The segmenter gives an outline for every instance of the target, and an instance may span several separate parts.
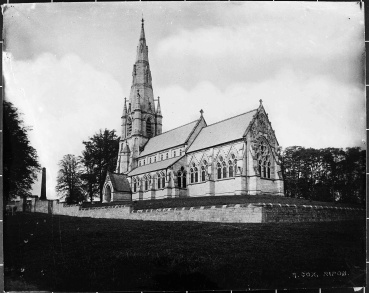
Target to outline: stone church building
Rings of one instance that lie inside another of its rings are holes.
[[[123,113],[121,119],[121,134],[117,165],[115,173],[108,173],[104,185],[104,202],[127,200],[140,200],[182,197],[217,196],[226,195],[254,195],[265,193],[283,195],[283,181],[280,164],[279,147],[275,134],[261,100],[257,108],[244,113],[207,126],[202,109],[198,119],[176,128],[163,133],[162,128],[163,117],[160,105],[160,98],[154,99],[152,83],[152,79],[144,30],[144,23],[142,19],[141,32],[137,50],[137,55],[132,74],[132,84],[129,99],[124,101]]]

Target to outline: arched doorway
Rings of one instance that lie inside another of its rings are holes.
[[[105,192],[105,200],[106,202],[110,202],[111,200],[111,190],[110,185],[106,185]]]

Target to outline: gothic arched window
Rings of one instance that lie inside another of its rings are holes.
[[[257,157],[259,174],[261,178],[271,178],[271,158],[270,154],[269,149],[266,142],[262,139],[258,142]]]
[[[132,121],[130,117],[129,116],[127,123],[127,137],[131,135],[132,131]]]
[[[196,167],[194,168],[195,178],[195,182],[196,184],[199,180],[197,179],[199,179],[198,168]]]
[[[217,178],[220,179],[222,178],[221,173],[222,175],[221,165],[218,161],[217,166]]]
[[[190,170],[190,182],[193,183],[194,183],[194,170],[192,167]]]
[[[161,178],[159,172],[157,175],[157,186],[159,190],[161,187]]]
[[[237,172],[237,160],[234,154],[231,155],[231,160],[233,160],[234,168],[234,176],[236,176]]]
[[[178,171],[177,175],[177,179],[178,187],[181,188],[186,188],[186,172],[184,167],[182,166],[180,170]]]
[[[161,185],[163,189],[165,186],[165,175],[162,171],[160,175],[161,175],[161,182],[162,184]]]
[[[202,166],[201,169],[201,181],[203,181],[203,183],[206,179],[206,177],[205,166]]]
[[[148,189],[149,184],[148,179],[146,176],[142,179],[144,179],[144,188],[146,192]]]
[[[230,160],[229,159],[228,166],[229,172],[228,170],[229,177],[234,177],[234,169],[233,162]]]
[[[227,168],[226,163],[224,160],[222,163],[222,169],[223,173],[222,171],[223,178],[227,178]]]
[[[146,122],[146,133],[148,137],[151,137],[152,135],[152,127],[151,120],[149,117]]]
[[[136,192],[137,190],[137,178],[134,178],[133,181],[133,192]]]

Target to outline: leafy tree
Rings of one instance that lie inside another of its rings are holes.
[[[58,174],[56,190],[59,194],[66,196],[67,203],[77,203],[84,200],[85,196],[84,195],[84,191],[82,187],[82,182],[81,178],[82,170],[82,166],[80,158],[75,156],[71,154],[66,154],[63,158],[59,163],[60,168]]]
[[[100,201],[102,201],[103,187],[106,176],[108,171],[114,172],[115,170],[119,147],[119,142],[114,130],[105,129],[103,132],[101,130],[87,141],[82,141],[86,148],[82,153],[82,161],[84,165],[84,183],[88,190],[91,201],[96,193],[100,196]]]
[[[32,195],[30,191],[33,183],[37,180],[37,172],[40,171],[40,167],[36,150],[30,144],[28,137],[28,132],[30,128],[25,127],[16,107],[15,108],[11,102],[4,101],[3,105],[4,121],[4,148],[3,152],[4,160],[4,203],[17,196],[27,196]]]
[[[301,197],[306,199],[322,201],[336,201],[352,203],[365,203],[365,161],[366,151],[359,148],[347,148],[346,150],[335,148],[327,148],[321,149],[305,148],[298,146],[294,146],[285,149],[283,153],[282,162],[282,169],[285,181],[285,195],[291,197]]]

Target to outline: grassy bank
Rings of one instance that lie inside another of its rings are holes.
[[[365,221],[312,223],[228,224],[215,223],[131,221],[127,220],[79,218],[38,214],[19,214],[5,219],[4,223],[5,277],[6,290],[94,291],[109,290],[173,290],[214,289],[275,288],[298,287],[355,286],[363,285],[365,280]]]

